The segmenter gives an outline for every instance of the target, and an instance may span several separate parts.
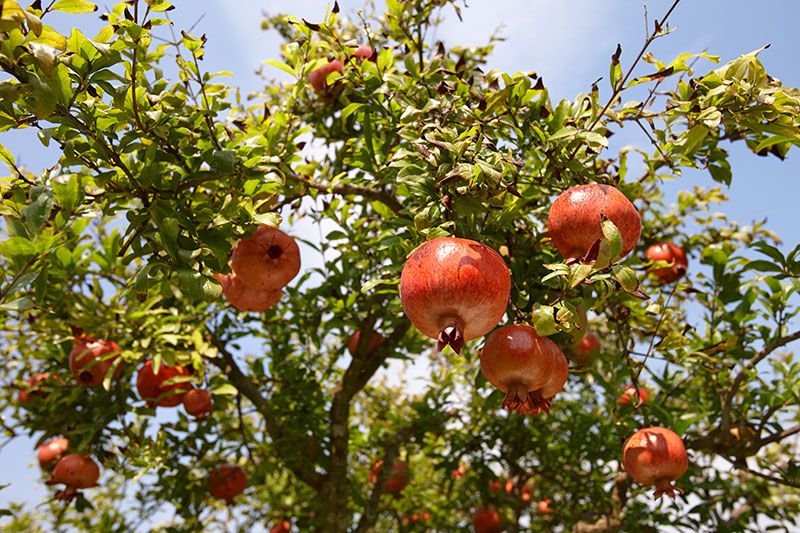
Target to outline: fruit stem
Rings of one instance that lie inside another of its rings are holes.
[[[674,499],[676,498],[676,492],[681,495],[684,493],[682,489],[674,486],[668,479],[664,481],[658,482],[656,484],[656,489],[653,494],[653,499],[659,499],[665,494],[669,496]]]

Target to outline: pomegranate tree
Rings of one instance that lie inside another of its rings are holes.
[[[37,449],[37,458],[41,468],[46,469],[55,461],[61,458],[64,452],[66,452],[69,447],[69,442],[67,438],[61,437],[53,437]]]
[[[183,401],[184,394],[191,389],[191,385],[185,381],[174,381],[178,378],[189,375],[185,367],[173,367],[162,364],[158,367],[158,372],[154,372],[152,360],[147,360],[140,369],[137,376],[136,387],[141,398],[151,404],[156,404],[163,407],[175,407]]]
[[[564,387],[568,373],[568,364],[565,357],[557,345],[546,337],[540,337],[532,326],[518,324],[501,327],[490,335],[480,353],[480,366],[485,377],[494,386],[507,394],[502,405],[512,411],[519,410],[523,414],[536,414],[541,411],[549,412],[552,398]]]
[[[486,245],[467,239],[442,237],[426,242],[414,250],[408,258],[402,271],[399,289],[401,303],[406,314],[417,329],[426,336],[438,340],[437,348],[440,350],[449,345],[459,353],[465,341],[481,337],[495,327],[502,318],[507,307],[511,284],[509,270],[499,254]]]
[[[674,431],[661,427],[650,427],[638,431],[625,442],[623,450],[623,464],[625,469],[635,481],[645,486],[655,486],[654,498],[660,498],[664,493],[674,498],[676,491],[682,495],[683,491],[671,483],[681,477],[688,467],[688,460],[685,447],[681,439]]]
[[[567,259],[584,257],[597,240],[603,239],[602,222],[607,219],[612,221],[619,230],[622,241],[622,257],[628,254],[637,244],[641,229],[641,218],[633,204],[614,186],[592,183],[572,187],[563,192],[553,203],[548,214],[547,225],[549,235],[560,254]]]
[[[209,492],[213,497],[224,500],[228,503],[232,502],[234,497],[242,493],[248,485],[247,475],[241,467],[231,464],[226,464],[218,467],[209,474]]]
[[[664,261],[671,264],[664,267],[652,269],[649,271],[664,283],[671,283],[676,281],[686,274],[688,266],[688,261],[686,255],[683,250],[672,242],[663,242],[649,246],[645,254],[647,258],[652,261]]]
[[[197,421],[202,420],[208,416],[213,410],[212,403],[212,396],[209,391],[201,389],[191,389],[185,393],[182,401],[184,408],[189,415],[194,416]]]
[[[69,365],[72,376],[83,386],[96,386],[101,384],[116,360],[121,349],[117,343],[111,340],[105,340],[97,339],[82,332],[77,332],[74,338],[73,346],[69,358]],[[118,377],[122,369],[121,365],[117,365],[113,377]]]
[[[382,493],[396,494],[401,492],[408,485],[410,478],[410,471],[407,463],[397,459],[392,465],[390,471],[383,484]],[[372,465],[370,469],[369,480],[372,485],[376,484],[384,463],[383,460],[377,460]]]

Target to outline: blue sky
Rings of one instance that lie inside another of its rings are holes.
[[[482,45],[497,28],[507,40],[498,44],[489,66],[508,71],[536,71],[543,77],[553,100],[573,97],[576,93],[586,91],[596,78],[607,76],[609,59],[619,41],[623,48],[623,66],[629,64],[644,40],[643,2],[630,0],[471,0],[462,23],[448,10],[446,21],[435,36],[449,44]],[[699,52],[705,49],[726,61],[769,43],[773,46],[760,55],[770,74],[790,86],[800,86],[797,56],[800,51],[800,34],[796,28],[800,7],[796,0],[774,0],[758,3],[751,0],[683,0],[669,22],[678,29],[673,35],[657,40],[651,49],[660,60],[670,60],[681,51]],[[262,11],[291,13],[313,21],[321,19],[329,3],[325,0],[194,0],[180,3],[171,14],[179,31],[198,21],[194,34],[206,33],[208,40],[204,69],[211,71],[228,70],[235,74],[227,83],[240,86],[244,94],[257,90],[261,82],[255,73],[261,59],[277,57],[279,41],[276,35],[259,30]],[[743,225],[768,216],[768,226],[783,238],[783,250],[791,250],[800,239],[796,212],[800,150],[791,151],[786,161],[757,157],[742,147],[731,147],[734,180],[728,191],[731,200],[722,210]],[[35,503],[48,494],[39,481],[31,440],[22,438],[0,450],[0,484],[13,482],[13,487],[0,492],[0,507],[10,500]],[[10,149],[21,163],[36,172],[56,162],[56,153],[43,149],[31,131],[0,134],[0,142]],[[100,24],[94,14],[57,19],[57,26],[65,31],[74,24],[90,36]],[[672,195],[695,184],[712,185],[709,175],[699,172],[687,172],[683,179],[666,185]],[[672,0],[649,0],[647,4],[651,20],[662,15]],[[632,130],[622,138],[645,147],[648,143]],[[345,13],[361,6],[361,1],[343,0],[339,4]],[[265,67],[268,74],[283,79],[279,71]],[[606,79],[599,86],[608,95]],[[639,73],[650,72],[646,64]]]

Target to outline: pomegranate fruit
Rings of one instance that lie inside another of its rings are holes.
[[[65,485],[70,489],[81,489],[90,488],[96,486],[100,475],[99,467],[92,459],[77,453],[64,456],[58,463],[54,469],[52,479],[54,483],[60,483]]]
[[[480,353],[480,366],[485,377],[494,386],[507,394],[502,406],[512,411],[519,410],[524,414],[536,414],[540,411],[549,412],[552,397],[563,388],[568,372],[568,365],[565,357],[557,345],[548,338],[539,336],[533,327],[526,325],[508,325],[498,329],[490,335]]]
[[[36,399],[45,397],[44,382],[50,378],[50,373],[38,373],[27,379],[27,387],[24,388],[18,391],[17,399],[20,404],[27,404]]]
[[[397,459],[392,465],[389,473],[384,482],[382,489],[383,493],[395,494],[399,493],[408,485],[410,478],[410,471],[407,463]],[[383,460],[377,460],[372,465],[370,469],[369,480],[372,485],[376,484],[384,463]]]
[[[680,437],[671,430],[661,427],[650,427],[638,431],[625,442],[623,450],[623,464],[625,469],[635,481],[645,486],[655,486],[654,498],[662,497],[663,493],[675,498],[675,492],[682,494],[682,490],[672,485],[672,482],[681,477],[688,467],[688,460],[685,447]]]
[[[248,312],[263,312],[275,306],[281,298],[283,292],[279,289],[272,289],[260,287],[255,287],[246,283],[235,274],[225,275],[217,273],[214,277],[220,282],[222,289],[224,295],[229,304],[241,311]]]
[[[353,53],[354,57],[360,60],[368,60],[372,58],[374,51],[372,47],[367,44],[361,44]]]
[[[431,519],[430,513],[426,512],[422,512],[420,513],[416,512],[409,515],[405,515],[402,519],[402,523],[408,526],[412,526],[416,524],[420,524]]]
[[[341,61],[335,58],[328,63],[311,71],[308,76],[308,80],[314,91],[320,93],[327,89],[327,79],[328,75],[334,72],[343,73],[343,65]]]
[[[639,238],[641,229],[641,218],[635,207],[619,190],[612,186],[593,183],[569,188],[556,198],[550,209],[547,222],[549,236],[561,255],[566,258],[580,258],[586,255],[595,242],[604,237],[601,227],[602,220],[609,219],[614,223],[620,232],[623,243],[621,257],[627,255],[635,246]]]
[[[532,494],[532,488],[530,484],[526,483],[523,487],[520,493],[520,498],[521,502],[525,504],[529,504],[532,500],[533,495]]]
[[[226,464],[218,467],[209,474],[209,492],[213,497],[224,500],[228,503],[232,502],[234,497],[242,493],[247,486],[248,482],[246,474],[242,468],[236,465],[230,464]]]
[[[202,420],[212,412],[212,394],[206,390],[200,389],[191,389],[184,394],[182,402],[184,409],[189,415],[194,416],[197,421]]]
[[[426,242],[414,250],[408,258],[402,270],[399,291],[402,305],[407,316],[418,330],[425,335],[439,341],[436,347],[440,350],[449,345],[459,353],[465,341],[480,337],[492,330],[503,317],[508,303],[511,284],[509,270],[500,255],[486,245],[471,240],[443,237]]]
[[[270,533],[291,533],[292,530],[290,521],[284,520],[279,522],[278,522],[271,527]]]
[[[383,335],[378,332],[373,331],[366,349],[366,355],[368,355],[375,351],[378,347],[384,343],[386,339]],[[356,351],[361,335],[360,330],[356,330],[350,338],[348,342],[347,347],[351,355],[355,355]]]
[[[171,381],[179,377],[189,375],[185,367],[171,367],[162,363],[156,374],[153,370],[152,360],[147,360],[137,373],[136,388],[141,398],[151,404],[156,404],[163,407],[174,407],[181,403],[186,392],[190,390],[191,386],[187,381],[175,383]]]
[[[84,386],[93,386],[100,385],[116,360],[121,349],[116,342],[109,340],[100,340],[80,332],[75,335],[73,346],[69,358],[70,371],[75,379]],[[121,365],[117,365],[113,377],[118,377],[122,369]]]
[[[589,361],[600,352],[601,344],[599,337],[593,332],[589,332],[581,338],[581,340],[573,346],[573,351],[576,356],[574,359],[582,361]]]
[[[550,506],[551,499],[546,498],[541,500],[537,504],[537,509],[540,514],[548,514],[552,512],[552,508]]]
[[[298,273],[300,269],[300,257],[299,248],[295,239],[277,228],[265,225],[260,225],[252,236],[239,240],[234,247],[229,264],[234,273],[248,286],[256,288],[277,289],[285,287]]]
[[[663,242],[648,247],[645,254],[647,258],[652,261],[665,261],[672,264],[665,267],[653,269],[649,271],[664,283],[673,283],[686,274],[688,266],[688,260],[683,250],[671,242]]]
[[[69,442],[67,438],[61,437],[53,437],[37,449],[37,457],[41,468],[44,469],[48,468],[55,460],[60,459],[63,454],[69,448]]]
[[[488,504],[477,508],[473,516],[473,523],[476,533],[501,533],[505,528],[503,518],[494,505]]]
[[[642,387],[638,387],[638,395],[637,390],[633,385],[626,385],[623,389],[623,393],[616,399],[616,403],[621,406],[633,403],[636,406],[646,403],[650,394]]]

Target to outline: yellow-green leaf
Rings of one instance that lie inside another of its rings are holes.
[[[55,3],[51,9],[53,11],[58,11],[75,14],[80,13],[90,13],[95,11],[99,8],[97,5],[86,0],[60,0]]]

